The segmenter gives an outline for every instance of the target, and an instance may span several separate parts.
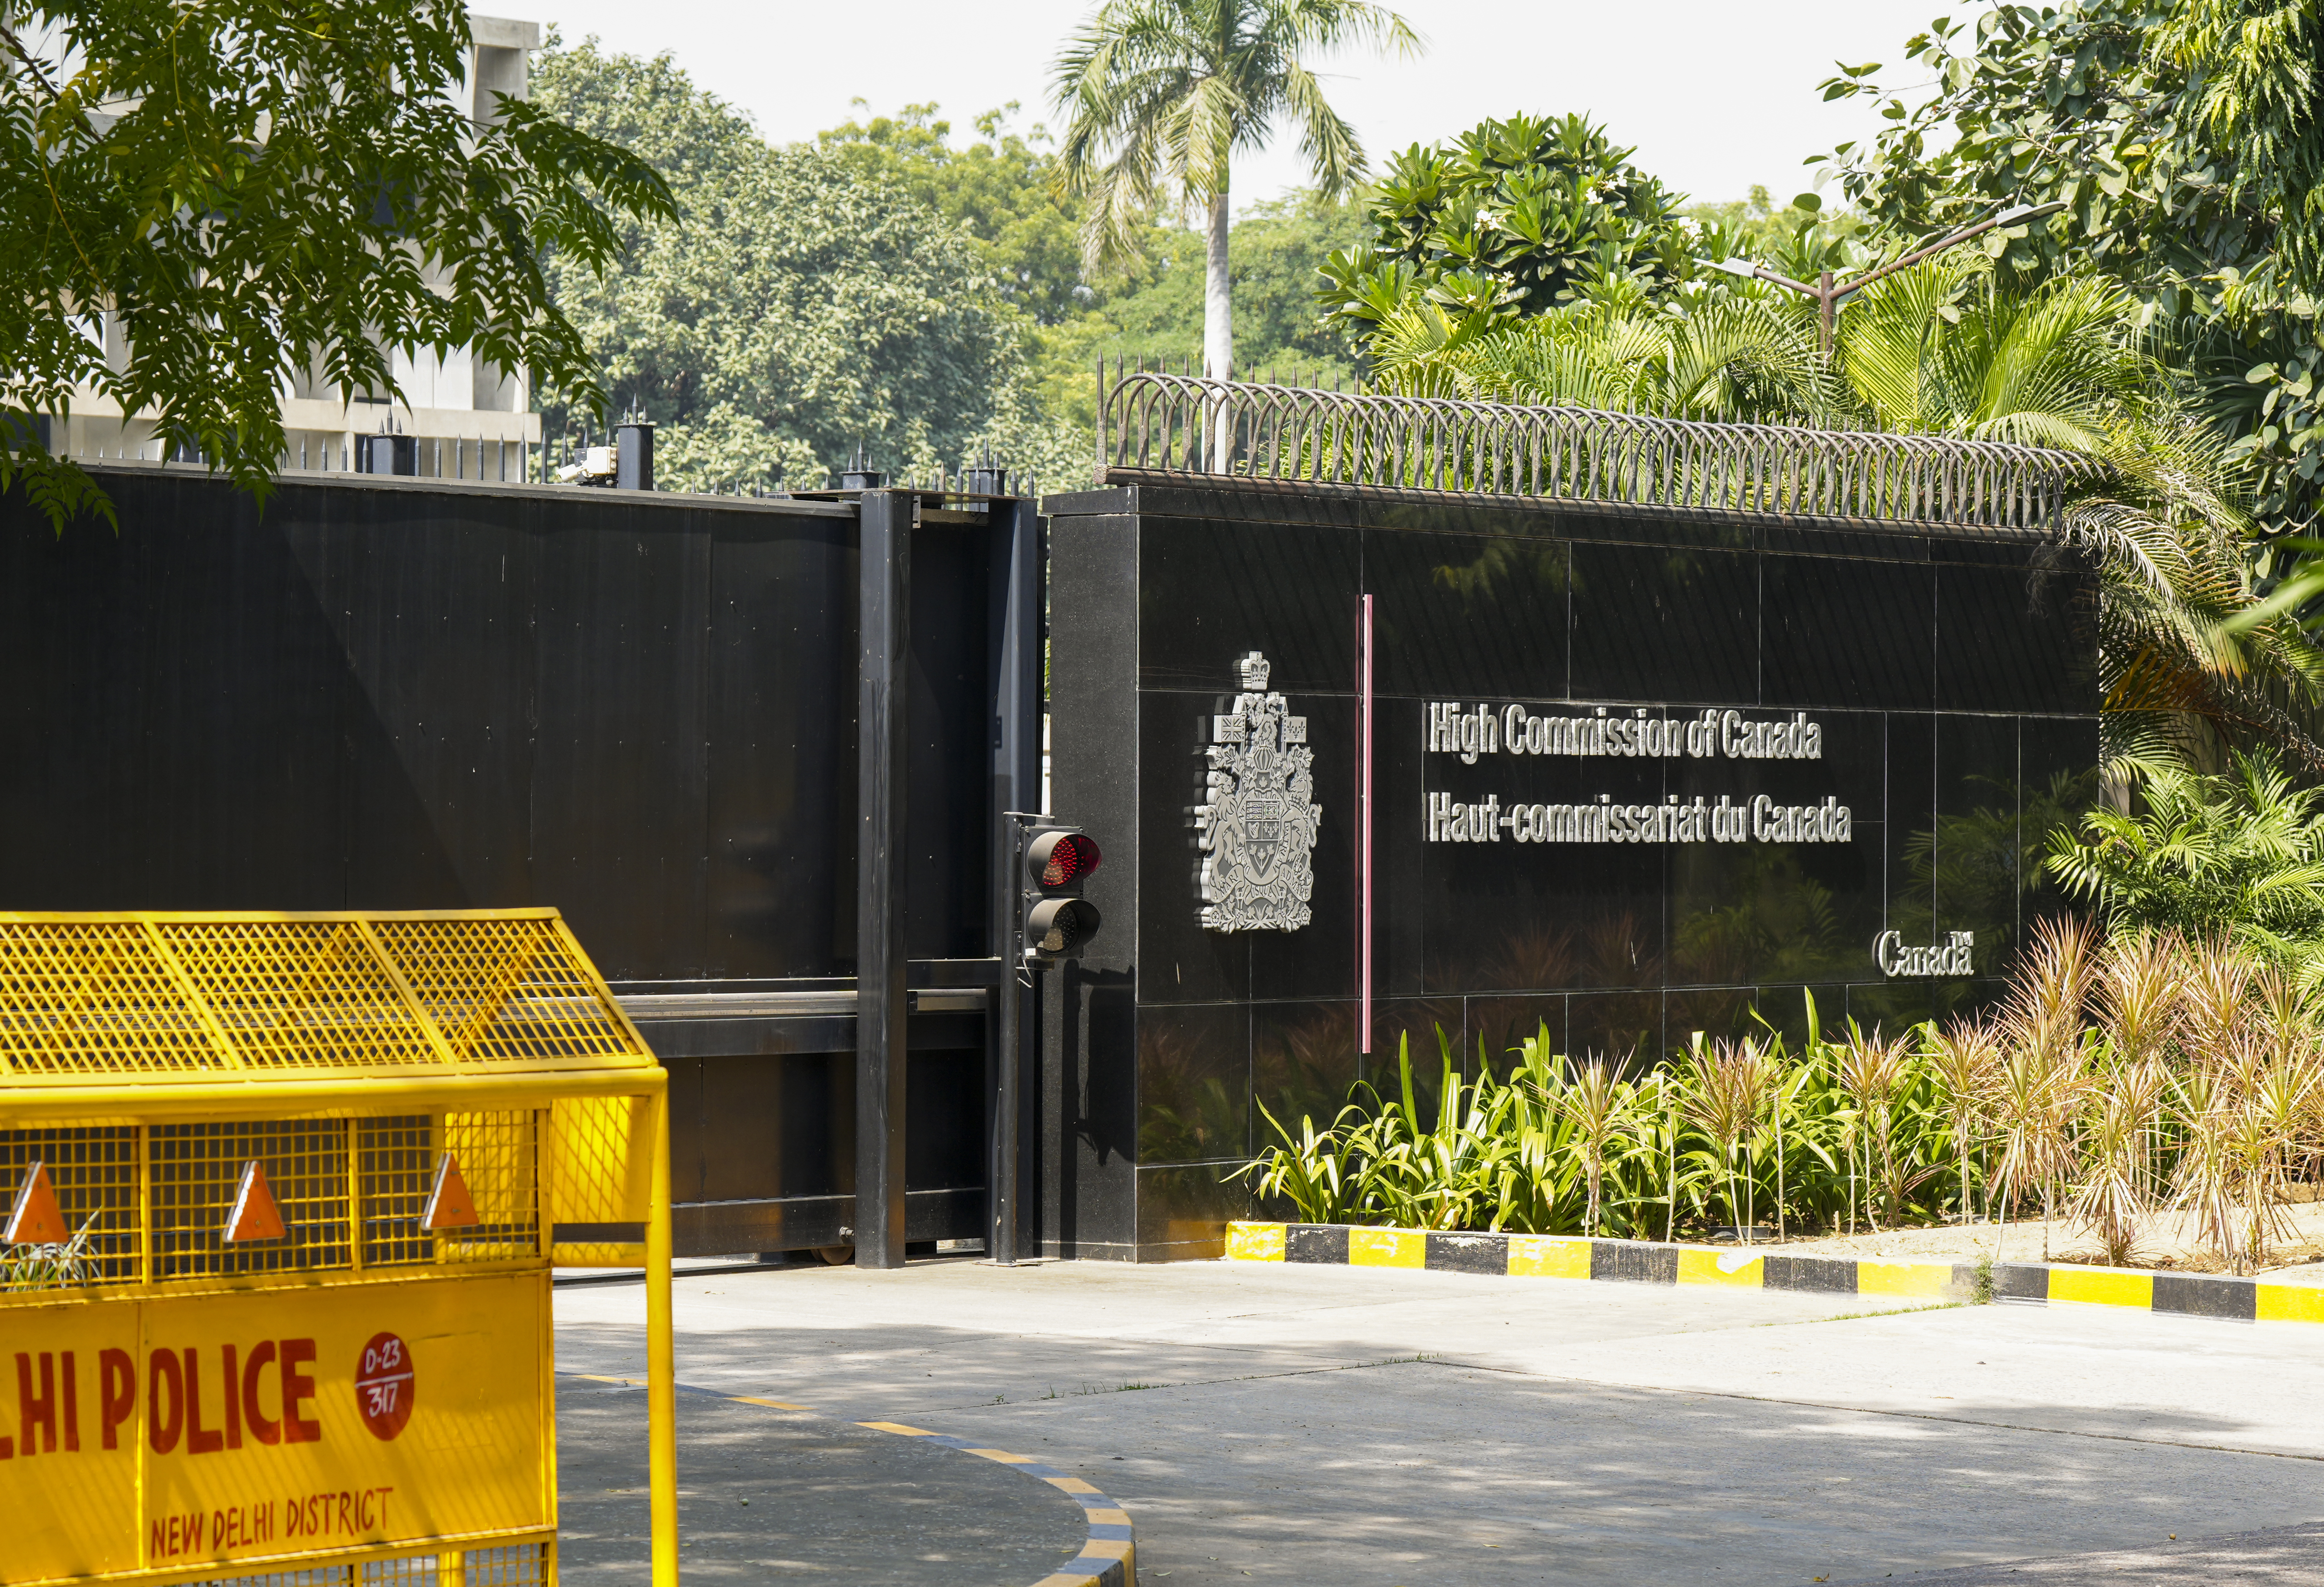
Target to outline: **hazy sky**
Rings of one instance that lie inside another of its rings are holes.
[[[1381,60],[1353,52],[1323,63],[1333,104],[1357,126],[1374,161],[1416,141],[1436,142],[1490,115],[1586,111],[1667,184],[1699,199],[1740,198],[1757,182],[1784,199],[1812,182],[1803,159],[1871,131],[1876,120],[1860,102],[1823,103],[1815,88],[1838,60],[1887,62],[1889,82],[1914,85],[1900,46],[1934,15],[1980,9],[1929,0],[1671,0],[1517,5],[1499,0],[1406,0],[1400,7],[1428,45],[1418,60]],[[475,0],[477,12],[558,24],[569,42],[594,32],[611,49],[646,55],[669,51],[698,85],[748,111],[770,140],[797,141],[851,117],[850,99],[862,97],[879,113],[932,99],[964,134],[974,114],[1018,100],[1027,121],[1056,119],[1047,106],[1048,67],[1063,40],[1093,10],[1093,0],[776,0],[762,5],[682,0]],[[1279,136],[1272,148],[1237,164],[1237,207],[1301,181],[1295,142]]]

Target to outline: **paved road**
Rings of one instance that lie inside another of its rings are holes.
[[[1517,1280],[1443,1273],[1204,1263],[1140,1268],[1078,1262],[1007,1270],[956,1260],[882,1274],[844,1269],[772,1269],[684,1278],[678,1299],[680,1378],[987,1440],[1079,1472],[1128,1506],[1139,1524],[1141,1579],[1181,1587],[1271,1579],[1352,1587],[1887,1581],[2159,1582],[2211,1579],[2324,1585],[2324,1533],[2304,1527],[2324,1511],[2324,1328],[2227,1324],[2086,1308],[1923,1307],[1852,1297]],[[643,1295],[631,1285],[558,1292],[560,1367],[634,1371]],[[2030,1559],[2042,1565],[1950,1577],[1934,1573]],[[2219,1555],[2249,1556],[2254,1571],[2228,1575]]]
[[[1089,1533],[1081,1507],[1047,1484],[971,1454],[817,1416],[740,1404],[705,1394],[679,1398],[681,1563],[687,1581],[733,1584],[822,1579],[874,1587],[1024,1587],[1079,1553]],[[645,1587],[650,1579],[644,1402],[641,1389],[566,1378],[558,1381],[559,1575],[576,1587]]]

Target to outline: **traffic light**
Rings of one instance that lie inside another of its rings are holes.
[[[1027,886],[1023,893],[1023,955],[1028,962],[1040,965],[1078,956],[1102,924],[1098,910],[1081,896],[1084,881],[1102,863],[1102,853],[1095,841],[1074,828],[1053,828],[1031,834],[1025,849]]]

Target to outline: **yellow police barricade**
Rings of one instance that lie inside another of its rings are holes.
[[[647,1266],[650,1483],[655,1583],[677,1581],[666,1076],[554,909],[452,913],[0,915],[0,1582],[223,1582],[276,1587],[532,1587],[556,1581],[557,1508],[550,1271],[557,1265]]]

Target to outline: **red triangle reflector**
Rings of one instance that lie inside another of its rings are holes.
[[[425,1230],[475,1227],[480,1222],[471,1197],[453,1155],[447,1152],[440,1157],[438,1171],[425,1207],[422,1223]]]
[[[70,1237],[43,1161],[32,1163],[17,1192],[5,1232],[5,1243],[53,1244],[68,1242]]]
[[[245,1165],[234,1205],[222,1235],[226,1243],[285,1238],[286,1229],[261,1165],[254,1159]]]

